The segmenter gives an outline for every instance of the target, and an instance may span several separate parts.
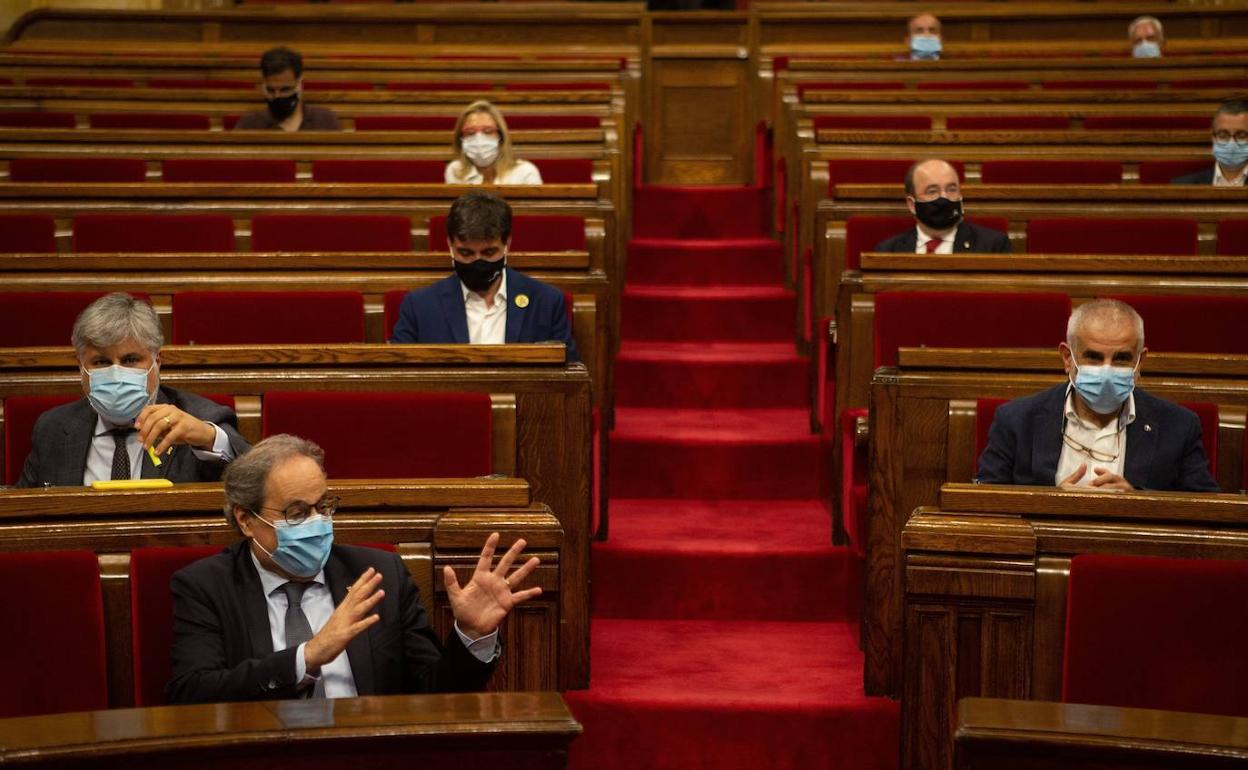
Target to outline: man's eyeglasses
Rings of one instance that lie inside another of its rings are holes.
[[[1226,144],[1233,140],[1238,144],[1243,145],[1248,145],[1248,131],[1238,131],[1233,134],[1224,130],[1212,132],[1212,136],[1215,142]]]
[[[301,501],[293,503],[283,510],[270,507],[262,506],[262,510],[282,510],[285,521],[291,525],[297,525],[306,521],[313,512],[328,518],[333,516],[340,502],[340,497],[335,495],[327,495],[315,503],[310,505]]]
[[[1087,456],[1093,460],[1100,462],[1113,462],[1117,460],[1121,452],[1121,440],[1122,432],[1120,429],[1115,435],[1115,450],[1112,454],[1089,447],[1079,442],[1067,434],[1065,428],[1065,423],[1063,426],[1063,442],[1070,448]]]

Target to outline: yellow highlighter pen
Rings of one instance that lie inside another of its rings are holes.
[[[162,465],[162,461],[159,456],[154,450],[154,446],[148,446],[146,450],[150,459],[155,467],[159,467]]]

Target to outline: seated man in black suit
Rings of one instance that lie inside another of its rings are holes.
[[[487,191],[470,191],[453,202],[445,225],[454,274],[430,286],[405,295],[390,343],[435,343],[482,344],[564,342],[570,363],[580,359],[572,334],[563,292],[507,266],[507,252],[511,245],[512,209],[501,197]]]
[[[479,690],[485,686],[501,650],[496,629],[514,606],[542,593],[539,587],[512,592],[540,563],[535,556],[507,576],[526,543],[519,539],[491,570],[498,532],[488,537],[471,581],[461,587],[449,566],[443,574],[456,625],[444,648],[431,629],[419,593],[399,555],[382,550],[333,544],[332,517],[339,499],[328,492],[321,448],[303,438],[282,434],[267,438],[230,466],[224,477],[225,517],[245,539],[174,574],[171,584],[174,616],[173,677],[165,690],[168,703],[183,703]]]
[[[160,352],[163,336],[159,319],[150,305],[119,291],[97,299],[77,317],[71,340],[80,366],[84,398],[49,410],[40,416],[33,429],[32,445],[17,487],[88,485],[97,480],[165,479],[176,482],[216,481],[227,463],[250,447],[237,431],[237,417],[232,410],[206,398],[160,385]],[[153,454],[161,460],[159,467],[152,461]]]
[[[1062,486],[1114,491],[1138,489],[1218,492],[1203,448],[1199,418],[1187,409],[1144,392],[1133,384],[1145,355],[1143,321],[1133,308],[1120,301],[1101,299],[1078,306],[1069,319],[1066,341],[1058,345],[1069,380],[1043,392],[1006,403],[996,411],[986,446],[979,459],[977,483]]]
[[[964,220],[960,183],[956,168],[942,160],[933,159],[916,162],[908,169],[904,182],[907,206],[916,221],[916,227],[882,242],[875,247],[874,251],[890,253],[923,253],[950,254],[960,252],[985,253],[1011,253],[1010,241],[1005,233],[971,224]]]
[[[1248,179],[1248,138],[1248,99],[1234,99],[1221,105],[1215,114],[1212,125],[1212,153],[1216,162],[1208,168],[1172,179],[1172,184],[1193,185],[1212,185],[1216,187],[1243,187]]]

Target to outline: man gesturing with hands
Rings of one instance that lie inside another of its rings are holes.
[[[499,534],[488,537],[471,580],[461,587],[448,566],[444,576],[456,626],[443,645],[432,631],[417,589],[398,555],[374,549],[333,545],[332,517],[339,500],[328,492],[321,448],[301,438],[282,435],[268,438],[232,464],[224,477],[227,518],[245,538],[220,554],[196,562],[173,576],[174,625],[173,676],[165,692],[169,703],[178,703],[474,690],[483,688],[500,654],[497,628],[514,606],[542,593],[539,587],[513,591],[540,563],[535,556],[511,572],[526,543],[519,539],[491,569]]]

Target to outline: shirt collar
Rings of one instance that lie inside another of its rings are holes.
[[[507,275],[508,271],[505,266],[502,272],[502,278],[494,299],[496,306],[501,302],[504,306],[507,298]],[[484,299],[479,295],[469,289],[460,280],[460,286],[465,303],[473,300],[484,303]]]
[[[1214,162],[1214,175],[1213,184],[1220,186],[1244,186],[1248,181],[1248,167],[1246,167],[1234,181],[1228,180],[1221,170],[1220,164]]]
[[[249,543],[247,547],[249,556],[256,568],[266,597],[291,580],[290,579],[268,569],[258,560]],[[324,585],[326,582],[323,568],[310,582]]]
[[[1078,425],[1090,430],[1098,430],[1098,426],[1088,424],[1078,414],[1075,408],[1074,401],[1075,396],[1073,385],[1068,381],[1067,385],[1064,415],[1067,421],[1076,421]],[[1136,420],[1136,411],[1133,391],[1128,397],[1125,408],[1120,410],[1118,420],[1118,429],[1122,430]]]
[[[915,229],[917,236],[917,243],[920,245],[926,244],[933,237],[923,231],[916,223]],[[953,231],[942,237],[937,239],[943,242],[953,242],[957,234],[956,226]]]

